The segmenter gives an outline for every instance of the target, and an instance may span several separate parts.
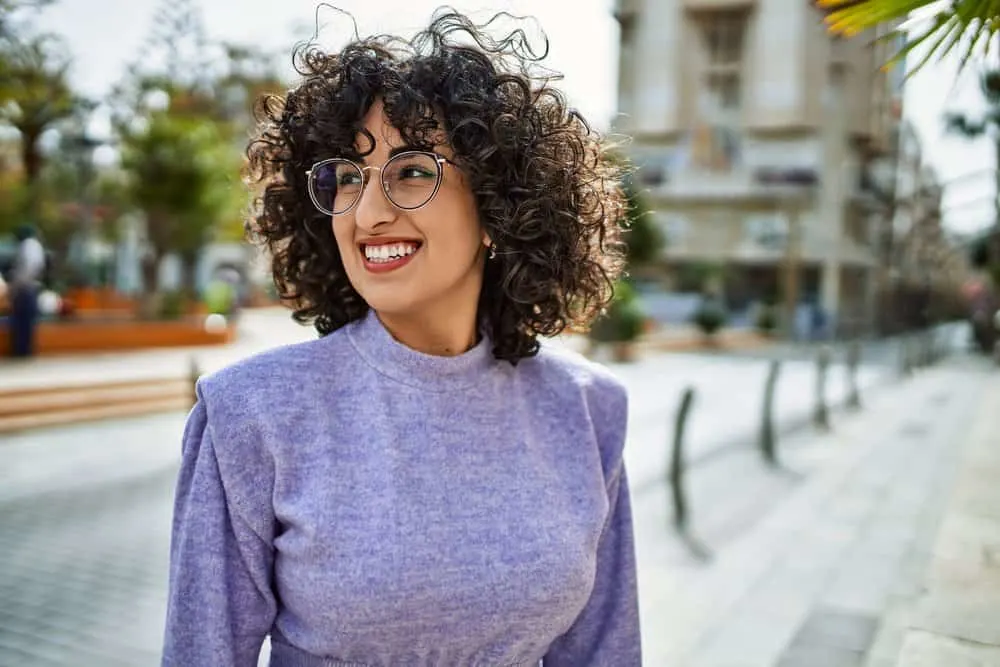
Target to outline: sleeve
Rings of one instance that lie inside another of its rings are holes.
[[[553,643],[543,660],[543,667],[640,667],[642,663],[635,554],[629,487],[622,457],[624,447],[627,421],[627,398],[624,387],[614,380],[613,400],[605,397],[595,403],[595,426],[605,465],[609,506],[608,515],[598,544],[596,573],[593,591],[583,611],[568,631]]]
[[[256,466],[252,456],[241,450],[239,468],[248,472],[224,476],[206,405],[199,388],[199,399],[188,418],[183,437],[181,466],[176,487],[170,551],[169,590],[162,666],[255,667],[264,638],[269,631],[276,613],[276,599],[271,589],[273,518],[270,502],[260,489],[271,485],[252,482],[264,466]],[[266,501],[266,509],[258,505]]]

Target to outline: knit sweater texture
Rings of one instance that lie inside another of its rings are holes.
[[[172,530],[168,607],[162,663],[164,667],[254,667],[265,636],[272,636],[271,667],[306,665],[384,667],[498,667],[516,665],[554,667],[637,667],[641,664],[635,561],[629,491],[622,458],[628,402],[623,385],[605,368],[550,345],[516,365],[494,359],[487,336],[468,352],[450,358],[420,353],[396,341],[372,313],[322,338],[265,352],[202,378],[184,432]]]

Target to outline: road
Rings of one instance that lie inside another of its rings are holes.
[[[171,500],[184,415],[178,413],[7,436],[0,449],[0,601],[0,667],[72,666],[136,666],[157,664],[164,610]],[[761,359],[687,355],[657,355],[633,364],[611,366],[629,387],[631,425],[626,451],[635,496],[662,487],[668,429],[680,392],[690,383],[698,392],[688,439],[692,457],[729,445],[750,449],[756,429],[767,362]],[[810,362],[787,362],[780,382],[776,406],[779,423],[787,425],[807,418],[813,404],[814,370]],[[862,368],[861,383],[867,387],[888,380],[893,370],[882,365]],[[830,396],[844,395],[843,373],[836,367],[831,373]],[[741,481],[728,480],[722,490],[738,498]],[[278,339],[262,332],[259,346]]]

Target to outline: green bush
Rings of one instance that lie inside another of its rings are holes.
[[[775,306],[767,304],[761,304],[757,311],[755,324],[758,331],[769,334],[775,331],[778,326],[778,314]]]
[[[726,315],[723,309],[719,304],[706,300],[701,305],[692,318],[695,325],[706,335],[711,336],[724,326],[726,319]]]
[[[614,297],[606,313],[599,317],[594,323],[590,331],[590,336],[594,341],[602,343],[632,342],[641,336],[645,322],[645,315],[640,306],[634,288],[625,281],[616,283]]]
[[[184,294],[178,291],[163,293],[161,297],[158,312],[160,319],[167,320],[175,320],[179,319],[184,315],[186,302]]]
[[[203,298],[209,313],[215,314],[230,315],[233,309],[235,301],[235,291],[232,285],[225,281],[217,280],[210,283],[206,288],[205,293]]]

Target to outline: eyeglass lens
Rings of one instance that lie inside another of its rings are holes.
[[[427,203],[435,193],[440,177],[440,164],[432,155],[420,153],[403,153],[389,160],[380,171],[380,178],[384,192],[392,203],[402,209],[415,209]],[[352,208],[360,198],[364,185],[364,175],[361,169],[351,161],[337,159],[326,163],[314,169],[310,176],[310,188],[318,206],[327,214],[341,214]]]

